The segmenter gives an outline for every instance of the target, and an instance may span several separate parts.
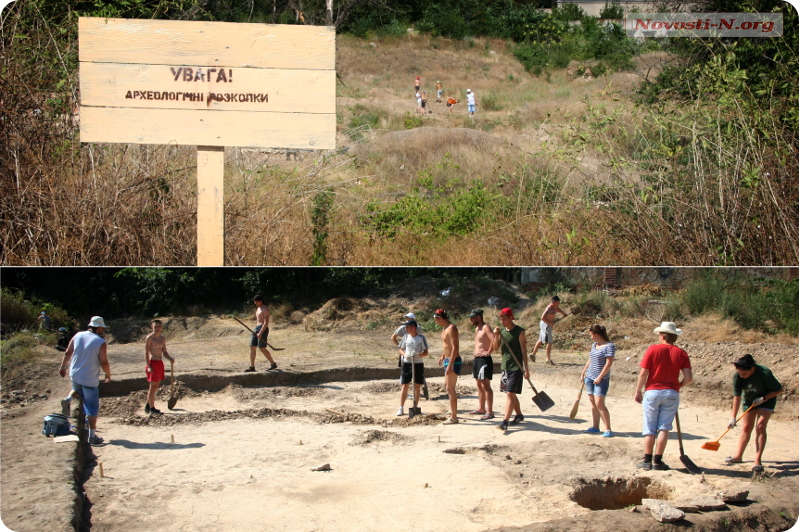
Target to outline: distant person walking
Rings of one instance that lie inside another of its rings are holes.
[[[594,325],[588,329],[593,342],[588,360],[582,372],[585,388],[592,407],[592,425],[585,432],[593,434],[600,434],[599,423],[601,417],[605,427],[604,437],[613,437],[611,426],[609,412],[605,404],[606,396],[608,392],[610,379],[610,370],[615,358],[616,346],[609,341],[606,328],[600,325]]]
[[[51,323],[51,319],[49,315],[43,310],[37,319],[38,319],[39,323],[39,330],[50,330]]]
[[[467,103],[467,109],[471,119],[474,115],[477,103],[475,95],[471,90],[472,89],[467,89],[466,93]]]
[[[457,395],[456,386],[458,377],[461,373],[463,360],[459,354],[459,332],[456,325],[451,322],[447,312],[442,309],[437,309],[434,314],[435,323],[442,328],[441,338],[443,346],[442,354],[438,360],[438,364],[443,365],[445,369],[444,378],[445,387],[449,397],[450,409],[450,417],[442,424],[455,424],[459,423],[457,415]]]
[[[680,403],[680,390],[692,382],[692,372],[689,356],[684,350],[674,345],[678,337],[683,332],[672,322],[664,322],[652,332],[659,334],[660,343],[649,346],[640,364],[641,368],[633,400],[643,405],[644,460],[637,464],[638,468],[648,470],[666,470],[671,469],[662,460],[669,434]],[[679,379],[682,371],[682,380]]]
[[[260,349],[262,353],[270,363],[268,370],[272,370],[278,367],[273,359],[270,352],[266,349],[268,344],[269,322],[271,313],[260,294],[253,297],[253,302],[256,306],[256,326],[250,340],[250,367],[244,372],[254,372],[257,349]]]
[[[742,431],[735,454],[726,458],[725,464],[729,465],[742,462],[743,454],[749,442],[753,429],[755,433],[755,446],[756,452],[752,471],[756,474],[762,474],[764,470],[762,464],[762,456],[767,440],[767,435],[766,431],[769,420],[774,411],[777,401],[777,396],[783,392],[783,387],[767,367],[757,364],[751,354],[747,354],[734,362],[735,372],[733,379],[733,398],[731,418],[728,428],[733,429],[736,425],[736,417],[742,405],[744,412],[753,406],[752,410],[747,412],[742,419]]]
[[[555,316],[555,312],[560,312],[564,317],[568,315],[563,310],[559,308],[560,298],[556,295],[551,298],[551,302],[545,309],[541,317],[539,325],[539,339],[536,343],[530,357],[531,361],[536,362],[536,354],[541,345],[546,345],[546,362],[552,365],[555,365],[551,358],[551,354],[553,339],[553,335],[552,328],[554,324]]]
[[[494,419],[493,404],[493,391],[491,387],[491,381],[493,374],[493,360],[491,354],[493,350],[493,342],[494,336],[489,325],[484,322],[483,315],[483,309],[473,309],[468,316],[471,322],[475,327],[475,337],[473,371],[473,376],[477,382],[478,402],[478,409],[471,412],[472,415],[481,415],[480,420]]]
[[[421,77],[417,76],[414,81],[414,93],[419,93],[421,89]]]
[[[436,100],[437,104],[442,102],[443,92],[443,87],[440,81],[440,80],[436,82]]]
[[[166,346],[166,340],[162,335],[163,325],[160,320],[153,320],[151,323],[152,333],[147,336],[145,342],[145,369],[148,386],[147,402],[145,406],[145,413],[159,415],[163,413],[155,407],[155,400],[156,394],[161,382],[165,377],[165,371],[162,356],[168,359],[173,366],[175,359],[168,354]]]
[[[502,359],[502,374],[500,391],[506,393],[507,398],[503,422],[498,425],[499,430],[507,431],[509,424],[517,424],[524,420],[518,396],[522,391],[523,380],[529,379],[529,368],[526,353],[527,347],[525,330],[513,322],[514,316],[511,308],[505,308],[500,311],[499,318],[502,326],[494,329],[493,349],[498,350],[501,344]],[[519,367],[515,360],[520,360],[524,367]],[[516,414],[511,422],[511,415],[515,410]]]
[[[423,105],[422,96],[421,92],[417,91],[416,94],[416,113],[418,114],[422,114],[423,112]]]
[[[83,401],[85,415],[88,415],[88,443],[92,445],[98,445],[103,443],[103,438],[96,435],[97,420],[99,413],[99,375],[102,368],[105,375],[104,383],[111,382],[111,374],[107,354],[107,342],[103,337],[106,326],[102,317],[93,316],[88,326],[88,330],[77,333],[70,341],[61,363],[59,374],[64,378],[68,368],[73,389]],[[65,401],[69,411],[69,397]]]

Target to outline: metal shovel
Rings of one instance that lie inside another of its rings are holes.
[[[179,398],[175,394],[175,387],[174,366],[173,362],[171,365],[171,384],[170,397],[167,404],[169,410],[172,410],[176,404]]]
[[[691,459],[684,454],[680,425],[679,416],[678,411],[675,415],[678,437],[680,456],[680,460],[690,473],[695,474],[701,474],[702,470],[695,464],[691,460]]]

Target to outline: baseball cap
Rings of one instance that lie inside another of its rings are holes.
[[[410,319],[415,319],[415,314],[411,312],[408,313],[403,316]]]
[[[483,309],[476,308],[471,310],[468,316],[470,318],[480,316],[482,317],[484,312]]]
[[[435,311],[434,315],[435,317],[439,317],[445,319],[449,319],[449,317],[446,311],[442,309],[439,309]]]
[[[408,326],[418,327],[418,325],[415,319],[410,319],[406,322],[402,324],[407,327]]]
[[[502,316],[507,316],[513,319],[514,317],[512,309],[508,308],[505,308],[501,310],[499,315]]]

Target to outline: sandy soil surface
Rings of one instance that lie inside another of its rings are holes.
[[[69,384],[56,375],[60,353],[46,350],[37,365],[2,392],[2,520],[11,530],[71,530],[76,488],[86,490],[82,505],[83,528],[97,530],[396,530],[592,529],[604,522],[620,530],[643,530],[657,526],[649,515],[627,510],[642,497],[674,499],[713,493],[729,487],[745,486],[754,502],[722,511],[687,515],[697,530],[713,529],[726,520],[730,529],[756,528],[785,531],[799,517],[799,457],[794,440],[798,428],[796,395],[784,397],[769,427],[765,477],[752,480],[752,443],[742,464],[728,467],[721,460],[733,451],[740,429],[727,434],[718,453],[700,449],[702,444],[724,432],[729,415],[731,369],[728,362],[747,351],[774,370],[787,389],[797,389],[796,344],[717,342],[696,341],[687,333],[680,343],[691,353],[698,382],[684,393],[681,414],[685,452],[705,473],[694,477],[681,468],[675,433],[664,458],[674,470],[646,472],[634,468],[642,453],[640,406],[631,399],[638,361],[650,339],[651,324],[618,324],[640,333],[618,334],[620,348],[608,400],[615,438],[585,435],[591,410],[584,395],[576,420],[568,419],[587,352],[582,320],[570,316],[560,327],[561,345],[555,351],[556,367],[534,364],[533,382],[557,403],[545,414],[534,407],[527,385],[521,398],[526,420],[505,434],[495,428],[498,420],[482,421],[467,413],[477,407],[473,378],[465,374],[459,381],[459,425],[442,426],[448,406],[439,370],[430,372],[430,400],[420,402],[424,417],[395,417],[399,393],[395,353],[388,340],[390,325],[365,331],[366,324],[329,327],[277,324],[270,335],[279,369],[268,373],[264,358],[258,360],[258,372],[246,374],[248,335],[231,319],[216,317],[167,320],[168,347],[177,358],[177,406],[167,411],[168,381],[157,398],[164,416],[144,415],[143,321],[112,323],[112,330],[128,342],[109,345],[114,383],[103,392],[99,433],[107,443],[91,448],[83,464],[84,478],[74,478],[73,469],[83,459],[73,443],[54,443],[40,434],[42,416],[55,411]],[[462,325],[462,354],[470,353],[472,334]],[[434,358],[441,352],[438,334],[428,334]],[[495,410],[501,412],[506,398],[496,392]],[[330,471],[311,470],[328,463]]]

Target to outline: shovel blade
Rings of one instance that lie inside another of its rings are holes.
[[[683,464],[691,474],[701,474],[702,470],[694,463],[693,463],[691,459],[685,455],[680,455],[680,459]]]
[[[169,410],[172,410],[176,404],[178,400],[178,398],[176,397],[170,397],[167,404]]]
[[[534,403],[538,406],[541,411],[545,411],[549,409],[555,405],[554,401],[544,392],[538,392],[532,399]]]

